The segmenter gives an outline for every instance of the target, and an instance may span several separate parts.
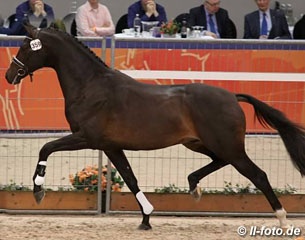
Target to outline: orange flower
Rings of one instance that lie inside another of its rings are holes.
[[[74,174],[70,174],[69,176],[69,180],[72,185],[73,185],[75,181],[74,178]]]
[[[91,184],[94,185],[96,185],[98,181],[97,179],[93,179],[95,180],[91,180]]]
[[[161,25],[160,32],[164,34],[170,34],[172,35],[177,33],[179,29],[180,28],[179,23],[175,22],[177,21],[171,20],[170,21],[166,23],[162,23]]]
[[[102,173],[106,174],[107,172],[107,168],[105,167],[102,168]]]
[[[78,171],[75,175],[71,174],[69,175],[69,179],[72,185],[77,189],[81,189],[85,191],[96,191],[97,188],[99,171],[97,166],[90,166],[88,165],[80,171]],[[111,166],[111,175],[112,179],[110,182],[112,186],[113,191],[120,191],[121,189],[120,184],[124,184],[120,176],[115,176],[116,172],[117,172],[113,166]],[[102,190],[106,190],[107,186],[107,166],[102,166],[101,182],[100,182]]]
[[[121,192],[121,188],[119,184],[117,182],[116,184],[112,186],[112,191],[117,192]]]

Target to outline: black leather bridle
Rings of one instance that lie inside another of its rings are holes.
[[[17,78],[18,77],[23,78],[28,75],[30,76],[31,83],[33,80],[33,72],[29,72],[28,67],[23,63],[16,57],[13,57],[13,58],[12,62],[18,66],[19,67],[17,71],[17,75],[15,77],[13,81],[13,85],[16,82]]]

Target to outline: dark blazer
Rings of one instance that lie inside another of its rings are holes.
[[[295,24],[293,32],[293,38],[296,39],[305,39],[305,15]]]
[[[11,23],[9,28],[1,27],[0,30],[0,34],[15,35],[26,35],[26,31],[23,25],[24,20],[25,21],[29,21],[34,20],[41,24],[37,27],[43,28],[47,27],[51,24],[50,23],[54,21],[54,15],[53,8],[45,3],[44,4],[44,9],[48,16],[44,17],[41,16],[37,18],[34,14],[30,6],[30,5],[29,1],[25,1],[17,6],[16,11],[15,20]]]
[[[286,18],[283,12],[284,11],[270,9],[270,13],[272,25],[268,38],[271,39],[279,38],[282,39],[291,39],[291,35],[288,26]],[[259,39],[260,35],[260,25],[259,10],[253,12],[248,14],[245,16],[244,25],[244,38],[247,39]]]
[[[215,14],[217,22],[218,31],[220,35],[220,38],[236,38],[236,34],[234,34],[234,30],[230,21],[228,13],[225,9],[220,8],[218,12]],[[204,26],[205,31],[207,29],[206,14],[205,12],[204,5],[201,5],[201,6],[190,9],[190,14],[189,23],[188,21],[189,26]]]
[[[156,3],[156,10],[157,10],[159,14],[157,18],[153,15],[150,17],[147,16],[144,9],[143,9],[141,1],[139,1],[141,0],[137,1],[128,7],[128,18],[127,16],[128,27],[131,28],[133,27],[133,23],[134,19],[138,13],[141,20],[142,21],[159,21],[159,25],[160,25],[167,22],[167,18],[165,8],[161,5]]]

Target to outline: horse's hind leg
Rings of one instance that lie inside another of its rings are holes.
[[[117,150],[115,151],[105,151],[105,153],[110,160],[114,165],[118,171],[129,188],[135,196],[141,209],[143,217],[141,225],[140,224],[139,229],[144,230],[148,230],[152,228],[149,222],[149,219],[150,215],[153,211],[153,207],[150,203],[146,198],[142,191],[141,192],[138,186],[137,180],[129,163],[123,151],[121,150]]]
[[[89,148],[87,141],[79,134],[75,133],[77,134],[72,134],[56,140],[46,143],[41,149],[39,153],[39,158],[37,166],[33,177],[34,187],[33,191],[35,199],[38,204],[42,201],[45,195],[45,193],[42,187],[42,186],[44,182],[46,165],[47,163],[47,159],[50,154],[57,151],[76,150]]]
[[[280,202],[274,192],[268,180],[266,173],[262,170],[250,160],[248,156],[244,152],[244,157],[238,159],[231,163],[242,175],[246,177],[260,190],[261,190],[266,197],[280,222],[280,226],[284,228],[287,227],[286,218],[286,212],[283,208]]]
[[[184,146],[193,151],[198,152],[204,154],[208,156],[212,159],[212,162],[205,166],[189,174],[188,179],[190,192],[194,198],[198,201],[201,197],[201,190],[197,186],[200,180],[208,175],[213,172],[229,164],[225,162],[216,157],[213,153],[203,146],[201,142],[199,141],[197,142],[193,142],[185,144],[184,145]]]

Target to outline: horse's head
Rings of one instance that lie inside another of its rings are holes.
[[[7,81],[11,84],[19,84],[22,79],[28,75],[32,76],[34,71],[44,66],[44,62],[46,57],[46,53],[43,47],[42,42],[39,38],[40,29],[34,27],[27,24],[25,27],[28,33],[28,35],[24,40],[18,52],[16,57],[13,57],[12,63],[10,65],[6,73],[6,77]]]

